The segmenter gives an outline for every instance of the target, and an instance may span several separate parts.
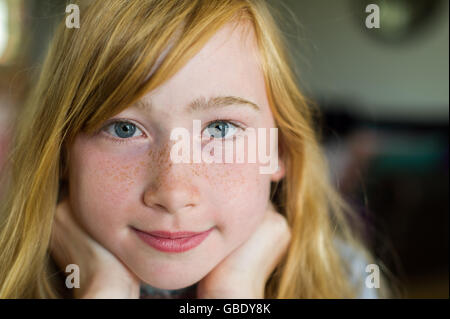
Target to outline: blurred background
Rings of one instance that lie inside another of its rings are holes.
[[[445,0],[314,0],[269,0],[275,8],[274,12],[286,36],[302,92],[317,104],[323,116],[317,123],[330,164],[331,175],[336,185],[365,221],[364,236],[374,252],[391,270],[400,283],[405,298],[449,298],[448,269],[448,246],[449,240],[448,193],[449,49],[449,2]],[[19,116],[24,97],[32,85],[43,59],[56,22],[65,19],[67,0],[0,0],[0,173],[10,142],[14,117]],[[367,4],[377,4],[380,10],[380,28],[367,28],[365,21],[370,12],[365,11]]]

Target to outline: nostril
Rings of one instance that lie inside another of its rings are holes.
[[[161,204],[160,204],[154,203],[156,204],[151,205],[151,209],[152,208],[156,211],[166,212],[171,213],[178,213],[190,210],[196,206],[195,204],[188,204],[183,206],[179,206],[181,207],[177,209],[176,207],[167,207]]]
[[[161,187],[156,189],[153,187],[148,188],[143,195],[143,201],[144,205],[155,210],[155,211],[176,213],[182,210],[185,211],[191,210],[199,204],[199,191],[195,189],[195,192],[192,191],[193,187],[179,182],[175,187],[171,185],[165,184]]]
[[[153,204],[152,206],[157,209],[162,210],[166,210],[166,209],[163,205],[159,204],[155,203],[157,204]]]
[[[194,204],[187,204],[185,205],[178,210],[178,212],[188,212],[192,210],[196,205]]]

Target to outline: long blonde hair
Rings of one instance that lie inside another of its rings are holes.
[[[370,263],[371,257],[349,227],[348,218],[353,213],[331,185],[328,176],[328,170],[313,123],[315,112],[312,106],[299,91],[283,38],[267,4],[257,0],[192,0],[188,1],[156,0],[129,1],[125,0],[110,0],[106,6],[103,1],[79,1],[81,16],[80,29],[68,29],[61,20],[50,46],[36,86],[31,93],[19,118],[9,164],[8,185],[1,204],[0,261],[0,298],[59,298],[51,272],[49,246],[56,203],[61,187],[61,179],[66,169],[66,151],[79,131],[94,132],[107,119],[120,112],[171,77],[225,24],[237,18],[252,22],[260,52],[269,102],[279,133],[281,151],[286,167],[286,177],[278,184],[273,186],[273,199],[278,209],[287,219],[292,232],[291,243],[285,256],[271,276],[266,286],[265,298],[345,298],[357,296],[357,288],[350,283],[349,267],[336,248],[336,238],[364,254]],[[157,60],[169,46],[170,48],[162,61]],[[147,75],[156,66],[154,73],[147,80]]]

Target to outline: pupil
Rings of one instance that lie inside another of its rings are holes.
[[[226,123],[222,123],[224,122],[216,124],[215,128],[218,132],[219,130],[220,137],[222,138],[226,136]]]
[[[118,136],[122,138],[127,138],[133,135],[136,129],[135,125],[128,123],[123,122],[121,123],[117,123],[115,127],[115,131]]]

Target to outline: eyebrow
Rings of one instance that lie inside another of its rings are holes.
[[[240,97],[230,96],[218,96],[212,97],[206,101],[205,97],[201,96],[193,100],[188,104],[187,109],[190,113],[199,111],[204,110],[225,107],[235,105],[237,104],[247,106],[257,111],[261,108],[256,104],[252,102]],[[152,106],[151,101],[145,101],[139,100],[136,102],[136,106],[142,109],[146,109],[150,110]]]
[[[189,102],[188,110],[191,112],[202,110],[225,107],[238,104],[248,106],[258,111],[260,110],[259,106],[252,102],[240,97],[230,96],[217,96],[210,98],[207,102],[205,97],[201,97],[194,99],[190,104]]]

